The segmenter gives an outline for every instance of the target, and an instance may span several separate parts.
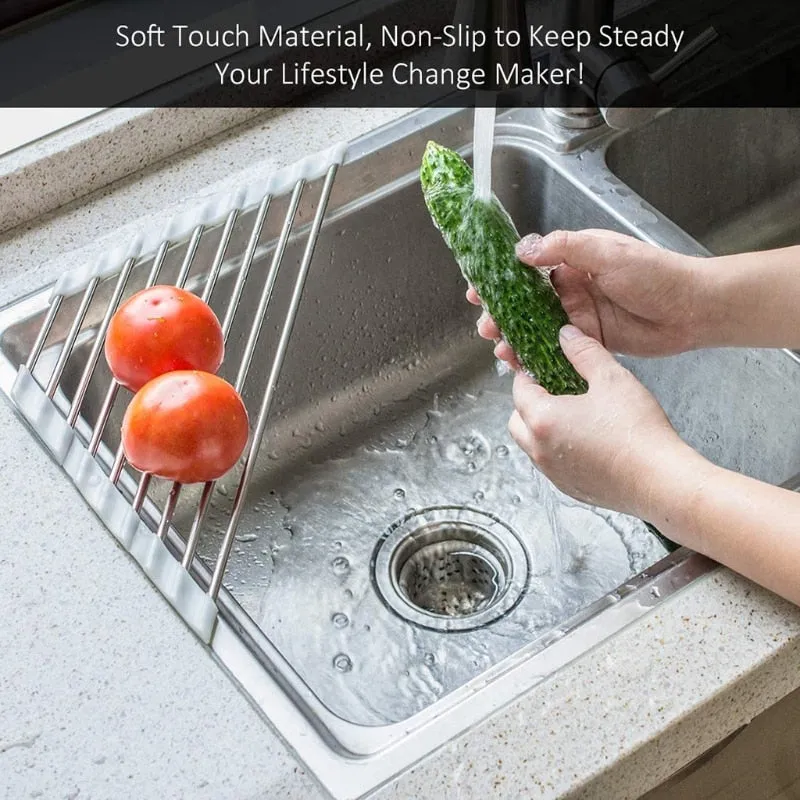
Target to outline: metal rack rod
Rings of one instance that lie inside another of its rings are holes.
[[[225,254],[231,238],[232,232],[238,217],[238,209],[234,209],[229,214],[226,221],[212,266],[209,272],[201,298],[204,302],[208,302],[215,286],[223,263]]]
[[[48,397],[52,400],[54,396],[68,359],[71,355],[84,320],[90,306],[99,282],[99,277],[94,277],[89,283],[84,291],[82,299],[62,347],[45,391]]]
[[[63,300],[63,295],[56,295],[52,300],[49,308],[30,353],[26,362],[26,369],[32,373],[44,347],[47,337],[51,330]]]
[[[187,247],[187,251],[176,279],[175,285],[180,288],[184,287],[191,269],[192,264],[202,236],[205,230],[204,225],[200,224],[194,230],[191,238]]]
[[[238,218],[239,210],[234,208],[228,215],[213,262],[207,278],[201,298],[204,302],[208,302],[218,279],[235,224]],[[176,494],[174,502],[166,504],[162,512],[157,529],[157,534],[162,540],[166,538],[167,531],[176,506],[179,493],[182,485],[175,483],[172,489]]]
[[[245,283],[249,273],[272,199],[272,195],[266,194],[259,205],[256,218],[248,242],[241,267],[240,267],[232,296],[228,304],[222,325],[223,341],[227,343],[235,314],[241,300]],[[157,530],[158,535],[163,541],[167,534],[181,489],[181,484],[175,482],[170,493],[170,500],[164,509]],[[218,273],[213,277],[216,280]]]
[[[255,467],[256,458],[263,438],[278,379],[283,363],[296,317],[305,283],[337,170],[337,165],[333,164],[327,171],[317,210],[314,217],[301,263],[299,267],[288,311],[286,316],[260,408],[230,518],[216,562],[208,590],[208,594],[215,600],[218,596],[244,505],[244,501]]]
[[[105,337],[112,317],[118,306],[135,262],[134,258],[129,258],[125,263],[120,273],[104,316],[98,329],[90,354],[78,385],[67,416],[67,421],[71,428],[76,424],[87,389],[95,370],[105,341]]]
[[[259,240],[273,195],[267,194],[262,200],[259,206],[256,219],[247,246],[241,267],[237,276],[233,291],[222,325],[223,334],[226,340],[229,334],[243,291],[255,254]]]
[[[194,230],[188,246],[187,251],[176,279],[175,286],[182,288],[185,284],[191,269],[193,259],[198,247],[204,229],[204,225],[198,225]],[[152,477],[150,473],[143,472],[140,477],[135,496],[132,504],[133,508],[137,513],[140,510],[148,491]],[[124,466],[124,453],[120,463]],[[118,454],[123,452],[121,445]]]
[[[174,482],[170,491],[167,502],[163,511],[157,531],[157,535],[162,541],[166,539],[166,534],[177,504],[182,486],[182,483]]]
[[[241,393],[248,373],[270,301],[281,263],[283,258],[305,185],[305,181],[301,179],[295,186],[268,272],[242,359],[234,386],[237,392]],[[212,481],[205,484],[192,524],[182,559],[182,566],[188,570],[196,551],[200,532],[216,482]]]
[[[112,378],[95,425],[89,445],[89,451],[92,457],[96,456],[103,433],[121,385]],[[156,282],[166,256],[170,243],[166,241],[161,244],[158,250],[152,267],[146,281],[145,288],[152,287]],[[121,446],[115,459],[115,468],[121,452]],[[117,473],[117,479],[112,482],[116,483],[120,477]],[[121,461],[119,470],[121,473]]]

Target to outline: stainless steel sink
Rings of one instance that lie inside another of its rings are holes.
[[[463,301],[464,283],[422,203],[416,174],[420,155],[428,138],[468,151],[471,129],[467,113],[422,111],[351,144],[336,176],[248,491],[237,501],[240,468],[215,485],[190,575],[205,591],[236,503],[240,517],[208,646],[334,797],[359,797],[488,715],[712,568],[711,562],[682,548],[673,551],[645,522],[571,501],[555,492],[511,442],[505,428],[510,409],[510,377],[499,372],[486,345],[474,332],[475,310]],[[703,172],[653,166],[674,126],[695,125],[713,138],[708,117],[665,115],[648,130],[616,137],[602,131],[571,136],[554,129],[537,110],[507,112],[498,120],[494,172],[497,191],[522,231],[605,226],[688,252],[701,252],[718,204],[694,197],[689,175],[701,181]],[[716,462],[777,484],[800,472],[800,416],[795,412],[800,366],[786,351],[716,350],[657,360],[625,359],[661,402],[683,436]],[[221,240],[231,239],[209,302],[225,317],[258,212],[251,204],[226,232],[220,219],[189,244],[187,236],[167,249],[159,280],[175,280],[183,264],[190,264],[186,285],[201,293]],[[254,419],[264,390],[319,198],[319,179],[304,190],[243,393]],[[224,374],[233,381],[290,202],[286,194],[273,200],[231,325]],[[0,385],[9,396],[48,312],[49,290],[0,311]],[[76,394],[117,278],[117,270],[99,279],[53,398],[65,410]],[[33,374],[43,386],[58,361],[83,295],[75,290],[64,297]],[[179,561],[201,500],[201,487],[183,487],[172,513],[166,542]],[[82,448],[101,415],[110,377],[101,358],[85,394],[76,426]],[[109,471],[127,396],[119,396],[105,428],[97,458]],[[171,486],[153,480],[140,507],[147,526],[157,529]],[[125,294],[143,285],[154,262],[152,254],[135,262]],[[135,497],[138,476],[125,471],[119,486],[128,503]],[[684,213],[679,197],[702,212]],[[730,218],[740,209],[731,199]]]
[[[800,117],[797,109],[683,109],[670,112],[644,128],[621,135],[607,149],[608,166],[619,178],[713,253],[721,254],[792,245],[800,242],[800,221],[796,212],[800,198],[800,142],[796,134]]]

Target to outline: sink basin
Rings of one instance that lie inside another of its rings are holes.
[[[360,796],[482,719],[713,567],[710,561],[663,540],[646,522],[578,503],[554,491],[509,439],[510,383],[475,332],[475,310],[464,302],[464,282],[423,206],[415,171],[428,138],[468,151],[471,119],[462,112],[422,111],[351,144],[335,179],[246,496],[237,505],[240,515],[208,646],[335,798]],[[653,166],[643,155],[690,117],[664,116],[649,130],[618,137],[602,132],[567,134],[554,130],[536,110],[515,110],[499,117],[493,167],[496,190],[522,231],[603,226],[689,252],[701,252],[713,225],[740,212],[729,190],[725,214],[684,212],[677,194],[692,194],[687,174]],[[683,437],[715,461],[775,484],[800,472],[800,416],[793,411],[800,382],[798,362],[786,351],[716,350],[657,360],[624,359],[656,396]],[[305,188],[243,393],[253,420],[265,388],[319,198],[320,179]],[[272,201],[230,329],[223,375],[233,381],[290,200],[285,194]],[[48,311],[48,289],[0,312],[0,386],[9,396]],[[79,387],[116,280],[116,272],[99,280],[52,400],[65,411]],[[204,591],[233,512],[241,467],[216,483],[203,523],[191,576]],[[166,251],[160,281],[174,281],[189,253],[188,288],[201,293],[224,232],[218,220],[190,245],[184,237]],[[257,212],[251,205],[239,213],[210,303],[225,318]],[[64,297],[32,375],[44,386],[58,360],[83,294],[75,289]],[[203,487],[183,487],[173,511],[166,542],[179,561],[194,519]],[[76,427],[82,443],[88,440],[104,405],[110,378],[102,357],[86,389]],[[128,395],[122,391],[113,406],[97,457],[108,473]],[[149,528],[156,530],[171,487],[154,479],[140,511]],[[154,262],[150,253],[133,266],[125,294],[143,286]],[[126,469],[120,487],[130,503],[139,476]]]
[[[644,128],[621,135],[612,142],[607,151],[608,166],[620,179],[714,254],[722,254],[787,246],[800,242],[800,224],[796,211],[800,197],[800,143],[795,135],[800,119],[797,108],[747,109],[680,109],[664,115]]]

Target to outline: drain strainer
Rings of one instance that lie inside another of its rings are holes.
[[[461,631],[482,627],[510,611],[521,597],[527,581],[529,565],[526,550],[514,532],[501,521],[488,513],[464,507],[437,507],[413,512],[392,526],[378,546],[373,561],[374,579],[380,594],[389,607],[402,617],[424,627],[446,631]]]

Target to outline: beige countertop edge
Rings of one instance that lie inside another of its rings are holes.
[[[0,231],[5,231],[79,198],[234,126],[271,112],[263,109],[240,108],[222,109],[145,109],[109,109],[0,156],[0,195],[4,199],[0,211]]]

